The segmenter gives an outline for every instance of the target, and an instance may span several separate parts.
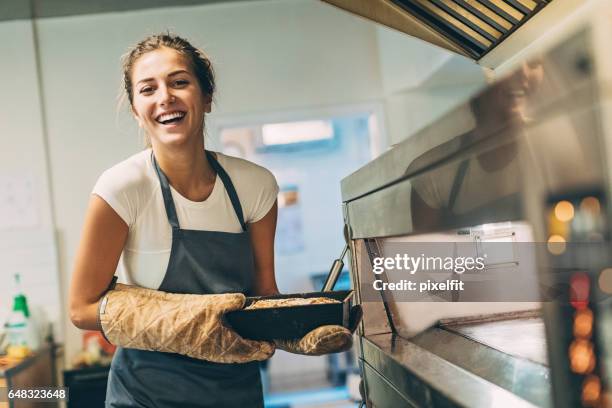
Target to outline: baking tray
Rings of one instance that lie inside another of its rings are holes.
[[[302,298],[325,297],[337,300],[343,303],[306,305],[234,311],[224,315],[228,324],[242,337],[254,340],[292,339],[300,338],[312,330],[323,325],[339,325],[349,328],[350,312],[352,304],[352,289],[342,291],[318,292],[287,294],[257,297],[247,297],[245,307],[258,300],[267,299]]]

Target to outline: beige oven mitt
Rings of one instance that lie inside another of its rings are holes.
[[[220,363],[241,363],[266,360],[271,357],[276,349],[272,343],[244,339],[232,330],[223,325],[222,318],[224,313],[243,308],[245,301],[245,295],[239,293],[207,295],[175,294],[137,287],[117,284],[114,289],[107,292],[100,303],[99,320],[101,331],[112,344],[127,348],[176,353],[199,359]]]
[[[329,325],[321,326],[311,331],[300,339],[286,340],[275,340],[276,347],[291,353],[315,356],[346,351],[352,347],[353,341],[353,333],[361,320],[362,316],[362,311],[361,306],[357,305],[351,308],[349,329],[338,325]]]

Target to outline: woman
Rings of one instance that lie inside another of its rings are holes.
[[[268,295],[278,293],[274,273],[274,239],[277,211],[276,197],[278,189],[275,179],[269,171],[251,162],[204,150],[204,117],[210,111],[215,88],[213,71],[208,57],[179,36],[162,34],[149,37],[137,44],[125,58],[123,69],[124,85],[133,115],[147,135],[151,148],[137,154],[105,171],[94,187],[75,264],[70,291],[70,318],[78,328],[100,330],[118,347],[110,371],[106,403],[109,407],[177,407],[198,406],[223,407],[264,406],[258,364],[273,354],[275,344],[245,340],[222,324],[224,312],[243,308],[245,295]],[[278,344],[289,351],[306,354],[340,351],[350,347],[350,332],[338,326],[328,326],[317,329],[298,341]],[[120,259],[126,285],[118,285],[107,292]]]

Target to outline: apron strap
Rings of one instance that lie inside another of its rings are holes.
[[[176,209],[173,201],[169,184],[168,179],[159,166],[152,151],[151,154],[152,160],[160,182],[164,203],[167,216],[169,222],[173,229],[180,229]]]
[[[219,176],[228,194],[235,212],[243,231],[247,231],[247,225],[244,220],[242,208],[237,194],[233,184],[229,176],[210,151],[206,150],[206,155],[212,167]],[[176,209],[172,197],[168,179],[159,166],[152,151],[151,157],[160,182],[166,212],[168,220],[173,229],[180,229]]]
[[[242,227],[243,231],[247,231],[247,225],[244,220],[242,208],[236,191],[230,177],[225,171],[214,156],[210,151],[206,150],[206,154],[210,164],[217,173],[221,179],[223,183],[228,194],[235,212],[240,223]]]

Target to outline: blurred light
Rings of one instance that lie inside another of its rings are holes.
[[[560,255],[564,253],[566,249],[566,240],[560,235],[555,234],[550,236],[547,243],[547,247],[550,253],[554,255]]]
[[[265,145],[279,145],[304,142],[310,142],[320,140],[330,139],[334,136],[333,127],[330,121],[326,121],[318,120],[316,121],[309,121],[267,124],[262,126],[262,140]]]
[[[563,222],[567,222],[571,220],[574,216],[574,206],[568,201],[564,200],[557,203],[554,209],[554,212],[557,219]]]
[[[604,268],[600,273],[598,281],[599,286],[600,290],[604,292],[605,293],[612,294],[612,268]]]
[[[601,383],[600,378],[594,375],[590,375],[583,381],[582,392],[582,400],[583,404],[592,406],[596,404],[599,400],[601,395]]]
[[[573,372],[579,374],[588,374],[595,368],[595,358],[593,350],[593,346],[590,341],[582,339],[576,339],[571,344],[569,350],[570,367]]]
[[[581,338],[590,338],[592,333],[593,323],[593,312],[588,308],[576,311],[574,318],[574,336]]]
[[[598,199],[590,196],[583,199],[580,204],[580,209],[593,215],[599,215],[601,208],[600,203]]]
[[[570,225],[568,223],[562,222],[558,220],[554,213],[554,210],[550,210],[548,217],[548,233],[551,235],[559,235],[566,238],[569,234]]]
[[[570,303],[574,308],[578,309],[582,309],[586,308],[589,302],[590,292],[590,279],[588,275],[584,272],[580,272],[574,274],[570,279]]]

